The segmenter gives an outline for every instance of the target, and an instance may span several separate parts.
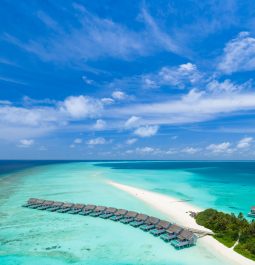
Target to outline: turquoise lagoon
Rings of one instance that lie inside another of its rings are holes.
[[[105,181],[111,179],[118,182],[177,197],[204,208],[211,207],[229,212],[246,214],[251,206],[255,203],[255,162],[212,162],[138,161],[106,162],[102,161],[88,162],[0,162],[0,172],[4,173],[0,177],[0,264],[8,265],[19,264],[84,264],[92,265],[99,264],[132,265],[153,264],[186,265],[200,264],[209,265],[230,265],[223,258],[212,252],[200,243],[195,247],[178,251],[158,238],[129,226],[98,218],[47,212],[19,207],[30,197],[37,197],[49,199],[74,202],[91,203],[130,209],[164,218],[164,216],[144,203],[131,196],[108,185]]]

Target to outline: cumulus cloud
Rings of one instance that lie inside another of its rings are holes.
[[[30,147],[34,144],[34,140],[32,139],[21,139],[19,143],[18,147],[26,148]]]
[[[114,103],[114,100],[111,98],[103,98],[102,97],[101,102],[106,105],[110,105]]]
[[[96,122],[96,124],[94,126],[95,129],[98,130],[103,130],[106,126],[106,122],[104,120],[100,119],[99,118]]]
[[[150,137],[154,135],[158,132],[159,126],[155,125],[154,126],[150,126],[146,125],[148,126],[144,126],[137,128],[134,132],[134,134],[138,135],[136,136],[145,137]]]
[[[103,107],[100,101],[87,96],[83,96],[82,95],[78,96],[71,96],[65,99],[62,105],[62,110],[68,113],[71,117],[75,118],[79,118],[92,117],[96,116],[102,111]]]
[[[41,100],[35,100],[28,98],[22,101],[23,105],[19,106],[15,106],[12,104],[8,104],[0,105],[0,138],[10,140],[24,138],[32,138],[44,135],[48,133],[68,127],[70,123],[95,117],[99,115],[103,108],[101,101],[87,96],[70,96],[63,101]]]
[[[243,90],[247,89],[251,87],[251,82],[249,81],[239,85],[232,82],[231,80],[227,79],[222,82],[220,82],[217,80],[213,80],[207,84],[207,90],[213,93],[228,93],[239,92]]]
[[[139,124],[139,120],[140,122],[141,118],[136,116],[131,116],[125,123],[125,127],[129,128],[138,126]]]
[[[222,57],[221,56],[220,61],[218,65],[218,69],[222,72],[226,74],[230,74],[236,72],[246,71],[250,71],[255,69],[255,38],[251,37],[250,33],[248,32],[240,32],[237,38],[233,39],[229,42],[226,45],[224,49],[224,53]]]
[[[210,144],[209,147],[208,145],[206,149],[213,152],[214,153],[228,153],[232,150],[230,148],[231,144],[228,142],[222,142],[224,143],[216,144]]]
[[[91,139],[87,141],[87,144],[90,145],[101,145],[106,144],[106,142],[105,138],[101,137],[96,138],[92,139]]]
[[[186,147],[180,151],[184,152],[183,153],[191,154],[195,154],[199,152],[201,150],[198,148],[190,147]]]
[[[125,142],[129,145],[132,145],[133,144],[138,141],[137,140],[136,138],[132,138],[130,139],[129,139]]]
[[[120,91],[115,91],[112,93],[112,97],[117,100],[125,100],[123,99],[127,98],[127,96],[124,92]]]
[[[200,73],[195,65],[191,63],[185,63],[187,64],[182,64],[176,67],[170,67],[166,66],[161,68],[161,70],[157,73],[148,74],[141,76],[142,81],[143,83],[143,87],[148,88],[157,88],[161,86],[168,86],[180,89],[183,89],[187,87],[187,86],[194,85],[199,82],[202,78],[202,74]]]
[[[238,142],[237,147],[238,149],[249,148],[252,142],[253,142],[253,138],[251,137],[245,137],[243,138]]]
[[[151,153],[155,151],[155,149],[151,147],[145,147],[141,148],[136,148],[136,152],[139,153]]]

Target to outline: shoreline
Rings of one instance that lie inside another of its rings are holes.
[[[179,225],[206,231],[211,231],[204,227],[197,224],[194,218],[189,215],[190,210],[196,212],[203,210],[184,201],[180,201],[179,199],[158,193],[145,190],[113,181],[107,179],[106,183],[133,196],[149,205],[153,208],[159,211],[165,215],[170,218],[170,221],[174,221]],[[210,236],[206,236],[198,240],[215,255],[221,255],[226,259],[234,264],[239,265],[255,265],[255,262],[235,252],[232,248],[228,248],[212,237]]]

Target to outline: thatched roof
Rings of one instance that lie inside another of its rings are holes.
[[[125,215],[128,211],[124,209],[118,209],[116,213],[115,211],[115,215]]]
[[[117,209],[113,207],[108,207],[110,208],[107,208],[105,212],[108,213],[114,213],[118,210]]]
[[[125,216],[125,217],[132,218],[136,217],[138,214],[137,212],[132,211],[128,211],[126,215]]]
[[[161,228],[166,229],[171,225],[171,223],[167,221],[162,220],[157,224],[157,228]]]
[[[38,200],[40,200],[35,198],[31,198],[26,202],[31,203],[37,203]]]
[[[43,205],[47,206],[45,205],[51,205],[55,202],[53,201],[45,200],[43,203]]]
[[[85,204],[74,204],[72,208],[77,209],[81,209],[85,207]]]
[[[155,225],[161,220],[159,219],[154,217],[150,217],[146,220],[146,224],[151,224]]]
[[[179,234],[178,239],[183,240],[191,240],[193,237],[194,235],[195,234],[185,229],[180,233],[180,236]]]
[[[102,206],[98,206],[93,210],[96,211],[103,211],[108,207]]]
[[[37,199],[35,203],[38,204],[43,204],[45,200]]]
[[[89,204],[85,206],[83,210],[92,210],[96,208],[96,206],[95,205],[91,205]]]
[[[65,203],[60,207],[63,208],[69,208],[73,206],[73,203]]]
[[[168,233],[173,233],[177,234],[181,232],[182,230],[182,228],[175,224],[171,225],[167,230]]]
[[[64,203],[62,202],[56,202],[56,201],[51,205],[54,206],[60,206]]]
[[[138,221],[144,221],[148,219],[150,217],[148,215],[142,214],[138,214],[136,218],[134,218]]]

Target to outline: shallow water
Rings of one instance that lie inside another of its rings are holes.
[[[164,218],[164,216],[137,199],[106,184],[105,180],[110,179],[188,200],[192,203],[205,207],[209,206],[229,210],[233,207],[234,211],[247,210],[252,203],[250,197],[240,198],[250,190],[254,197],[254,178],[250,176],[255,172],[243,172],[244,176],[249,175],[249,180],[229,182],[219,176],[215,177],[210,174],[211,165],[199,166],[200,170],[188,167],[180,163],[173,168],[163,162],[134,162],[117,163],[87,162],[68,163],[54,164],[35,166],[3,175],[0,180],[0,264],[85,264],[92,265],[96,264],[137,265],[147,264],[152,265],[156,264],[187,265],[196,264],[215,265],[220,264],[225,265],[229,264],[216,254],[212,253],[199,243],[196,247],[177,251],[169,244],[140,230],[127,225],[97,218],[64,214],[28,209],[20,207],[29,197],[37,197],[56,200],[98,204],[128,209],[142,212]],[[225,178],[227,174],[222,173]]]

